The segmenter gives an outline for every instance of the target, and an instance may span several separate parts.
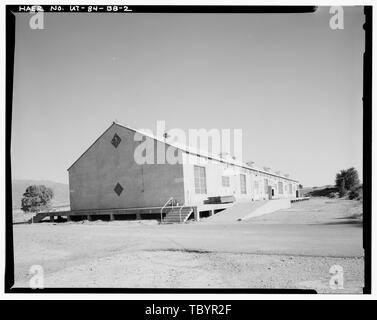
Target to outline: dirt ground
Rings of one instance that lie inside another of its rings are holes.
[[[361,293],[364,281],[364,264],[362,242],[362,208],[360,202],[319,198],[293,204],[292,208],[240,222],[228,223],[223,225],[198,222],[184,224],[160,225],[155,221],[72,222],[60,223],[14,224],[15,287],[28,287],[31,265],[43,266],[45,287],[191,288],[310,288],[322,293]],[[329,283],[331,277],[329,270],[334,264],[343,267],[344,289],[331,289]]]

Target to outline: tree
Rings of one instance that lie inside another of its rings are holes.
[[[345,180],[343,179],[341,179],[340,182],[340,186],[338,187],[339,193],[339,197],[341,197],[345,196],[346,192],[345,184]]]
[[[352,167],[351,168],[343,170],[340,171],[336,176],[335,183],[340,192],[345,192],[350,190],[356,187],[360,184],[358,173],[356,169]]]
[[[300,183],[298,187],[300,188],[298,189],[303,189],[303,185],[301,184]]]
[[[21,209],[25,212],[39,212],[50,208],[51,200],[54,195],[52,189],[47,187],[43,185],[30,185],[26,190],[21,201]]]

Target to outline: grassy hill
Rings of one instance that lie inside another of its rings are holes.
[[[45,180],[12,180],[12,197],[13,209],[17,209],[21,207],[21,201],[23,194],[28,186],[33,185],[44,185],[52,189],[54,193],[54,197],[52,201],[52,206],[60,206],[69,205],[69,188],[68,184],[59,183],[51,181]]]
[[[314,197],[328,197],[330,198],[339,197],[339,192],[338,188],[333,185],[325,185],[327,186],[315,187],[311,187],[303,188],[303,193],[305,196]],[[357,200],[363,201],[363,188],[361,184],[360,186],[356,186],[350,190],[346,191],[345,195],[342,197],[346,199]]]
[[[324,186],[306,187],[302,189],[303,194],[307,196],[327,196],[331,193],[336,192],[338,191],[336,187],[333,185],[326,185]]]

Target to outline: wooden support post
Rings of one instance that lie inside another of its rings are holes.
[[[52,214],[50,217],[50,222],[54,222],[54,216]]]
[[[114,215],[115,214],[110,214],[110,221],[114,221],[115,220]]]
[[[86,216],[88,217],[88,221],[92,221],[93,220],[91,215]]]
[[[136,220],[141,220],[141,214],[140,213],[136,213]]]
[[[71,216],[69,215],[67,215],[67,220],[68,222],[72,221]]]

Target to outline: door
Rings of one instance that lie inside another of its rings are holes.
[[[272,187],[273,186],[268,186],[268,199],[270,200],[272,199],[274,195],[274,191]]]

